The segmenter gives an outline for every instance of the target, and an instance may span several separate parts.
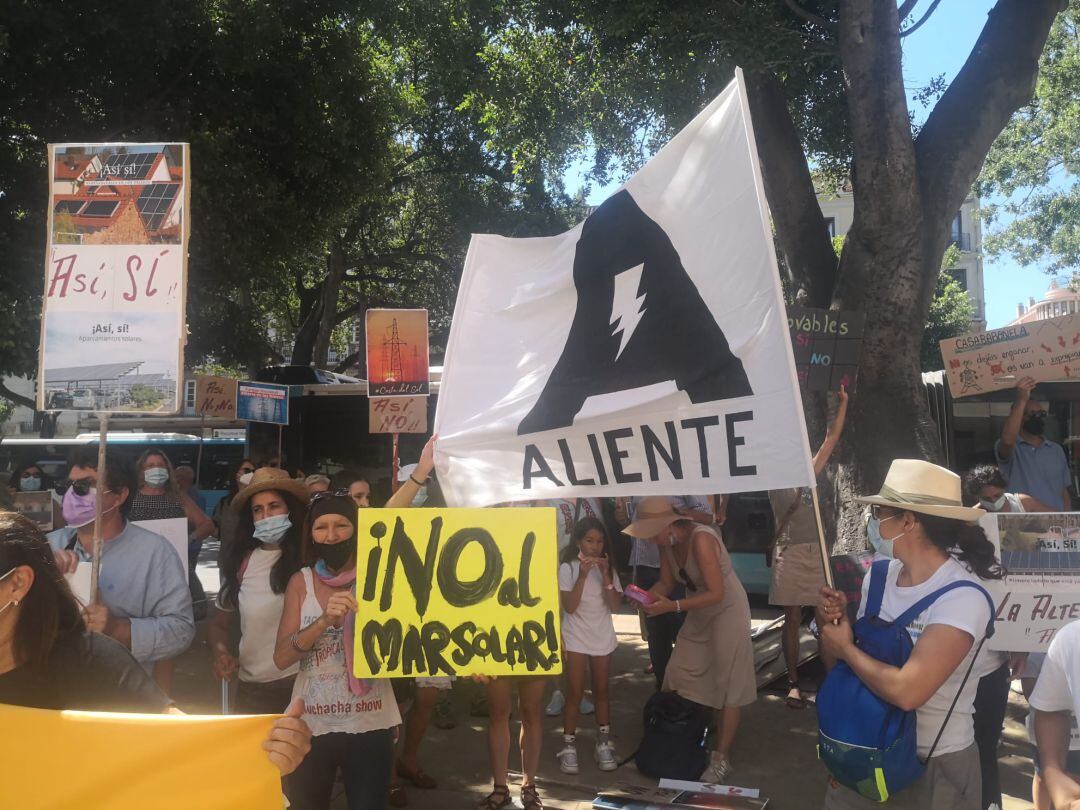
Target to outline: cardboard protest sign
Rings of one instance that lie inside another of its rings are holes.
[[[562,672],[555,516],[552,508],[456,509],[359,509],[357,600],[360,606],[356,621],[354,671],[361,678],[449,675],[544,675]]]
[[[1062,626],[1080,618],[1080,513],[991,513],[979,520],[1008,573],[1004,580],[984,582],[996,604],[995,636],[986,643],[991,650],[1045,652],[1056,633]]]
[[[95,808],[99,810],[183,810],[261,810],[282,806],[280,774],[261,747],[275,718],[271,715],[221,716],[122,714],[70,711],[51,711],[0,704],[0,758],[8,775],[0,795],[0,807],[42,810],[68,810],[72,808]],[[74,751],[93,752],[93,764],[58,777],[55,761],[42,753],[53,749],[60,739]]]
[[[179,412],[185,337],[186,260],[190,214],[189,155],[187,143],[139,144],[112,143],[49,145],[50,194],[39,364],[38,408],[42,409],[169,414]]]
[[[252,382],[239,382],[237,388],[237,396],[236,417],[241,420],[287,425],[289,420],[288,386],[275,384]]]
[[[369,397],[369,433],[426,433],[428,424],[428,405],[426,396],[408,397]]]
[[[230,378],[214,376],[198,375],[196,379],[196,387],[195,410],[197,414],[228,419],[236,419],[238,388],[238,381]]]
[[[865,317],[862,313],[808,308],[791,305],[787,307],[788,324],[798,380],[803,391],[837,391],[842,385],[849,393],[855,390]]]
[[[451,328],[434,427],[440,437],[435,461],[448,503],[463,506],[536,499],[672,493],[705,495],[814,485],[807,440],[773,245],[740,73],[734,82],[583,223],[560,236],[520,239],[474,234],[468,251]]]
[[[13,495],[14,507],[15,511],[31,520],[45,533],[53,530],[53,517],[52,494],[48,491],[43,492],[18,492]]]
[[[402,396],[429,395],[428,312],[421,309],[368,309],[365,318],[367,378],[370,396]]]
[[[952,397],[958,398],[1014,387],[1017,380],[1025,376],[1040,381],[1064,380],[1080,378],[1080,315],[1068,315],[977,333],[970,333],[940,341],[940,347]]]
[[[188,530],[186,518],[169,518],[165,519],[158,519],[135,521],[131,522],[149,531],[163,536],[177,552],[182,562],[186,572],[188,568]]]

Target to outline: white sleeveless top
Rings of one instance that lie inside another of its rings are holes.
[[[372,689],[363,696],[355,695],[349,690],[344,647],[344,630],[340,628],[328,628],[319,638],[312,649],[301,660],[292,695],[293,699],[302,697],[305,705],[303,719],[311,729],[313,736],[335,732],[358,733],[391,728],[400,724],[401,720],[389,679],[372,680]],[[311,567],[302,570],[306,591],[301,608],[300,630],[304,629],[319,619],[324,612],[316,596]]]

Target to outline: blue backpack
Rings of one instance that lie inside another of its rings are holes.
[[[883,802],[918,779],[926,768],[917,756],[916,711],[903,711],[874,694],[842,660],[829,672],[818,693],[817,708],[819,723],[819,756],[835,780],[870,800]],[[959,587],[973,587],[985,596],[990,607],[990,619],[984,638],[979,644],[927,758],[931,757],[968,678],[983,643],[994,631],[994,605],[986,589],[968,580],[954,581],[920,600],[891,622],[882,621],[879,616],[890,560],[881,560],[872,565],[865,613],[853,628],[856,645],[871,657],[898,668],[908,660],[914,646],[906,627],[941,596]]]

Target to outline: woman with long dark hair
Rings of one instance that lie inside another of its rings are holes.
[[[402,722],[389,679],[360,680],[354,676],[352,662],[358,605],[355,596],[357,545],[357,506],[347,497],[322,493],[312,499],[305,525],[302,557],[309,565],[293,575],[287,587],[273,655],[274,663],[283,670],[300,664],[292,696],[303,699],[305,710],[303,717],[313,731],[312,751],[288,782],[288,797],[294,810],[324,810],[329,807],[335,777],[340,770],[349,810],[382,810],[388,801],[394,745],[394,729]]]
[[[292,479],[282,469],[264,468],[255,472],[250,483],[234,497],[231,508],[235,515],[234,535],[225,546],[219,563],[222,584],[218,597],[218,611],[208,626],[207,639],[214,656],[213,667],[216,678],[232,680],[239,673],[235,707],[240,713],[279,713],[289,704],[297,669],[295,665],[282,670],[274,664],[273,651],[289,579],[301,568],[302,533],[306,514],[307,490],[302,482]],[[229,637],[239,635],[236,656]]]
[[[929,596],[933,600],[905,628],[915,644],[908,660],[899,668],[878,660],[856,645],[843,592],[822,587],[817,619],[821,632],[821,653],[828,669],[843,660],[872,693],[903,711],[916,711],[918,757],[926,762],[926,770],[918,780],[888,797],[891,808],[980,810],[982,792],[979,756],[974,734],[973,707],[979,677],[970,677],[991,618],[987,596],[977,588],[962,587],[938,594],[943,587],[955,582],[999,579],[1004,575],[993,546],[975,522],[985,511],[962,506],[960,477],[948,470],[921,460],[894,459],[879,495],[854,499],[872,507],[867,530],[870,542],[877,554],[890,558],[877,616],[886,623],[895,620]],[[878,804],[839,784],[827,789],[825,808],[871,808]],[[859,616],[865,615],[873,572],[865,577]]]
[[[12,512],[0,512],[0,703],[40,709],[153,713],[176,712],[169,700],[125,647],[108,637],[87,631],[81,611],[55,561],[53,553],[43,534],[30,520]],[[309,748],[310,731],[299,718],[299,706],[291,706],[289,716],[276,720],[264,747],[270,759],[284,775],[294,771]]]

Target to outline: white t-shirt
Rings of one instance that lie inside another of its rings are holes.
[[[296,664],[284,671],[278,669],[273,660],[278,628],[284,605],[284,593],[275,594],[272,589],[270,579],[271,570],[281,557],[281,548],[270,550],[258,546],[251,554],[241,582],[238,601],[240,612],[241,636],[239,646],[239,675],[241,680],[250,683],[268,683],[295,675],[300,665]]]
[[[1036,684],[1028,703],[1035,709],[1047,712],[1072,711],[1074,716],[1073,727],[1080,716],[1080,621],[1074,621],[1058,631],[1049,648]]]
[[[986,598],[975,589],[964,587],[945,593],[906,627],[913,641],[917,643],[924,629],[932,624],[943,624],[958,628],[974,638],[972,648],[961,663],[924,705],[917,710],[917,739],[919,756],[926,757],[939,732],[990,620],[990,608]],[[955,558],[950,557],[928,580],[916,586],[900,587],[896,583],[904,564],[896,559],[890,564],[879,616],[886,621],[892,621],[921,599],[953,581],[964,579],[980,584],[980,580]],[[974,744],[973,705],[979,678],[974,670],[968,680],[934,752],[935,756],[963,750]],[[858,616],[863,617],[871,577],[869,572],[862,582],[863,594]]]
[[[594,567],[587,576],[578,607],[573,613],[562,612],[562,643],[565,651],[597,656],[609,655],[617,648],[617,642],[612,615],[604,600],[604,589],[602,573]],[[560,564],[558,576],[560,591],[567,592],[573,591],[579,575],[580,561],[575,561]],[[612,571],[612,581],[615,589],[622,594],[622,588],[617,572]]]

